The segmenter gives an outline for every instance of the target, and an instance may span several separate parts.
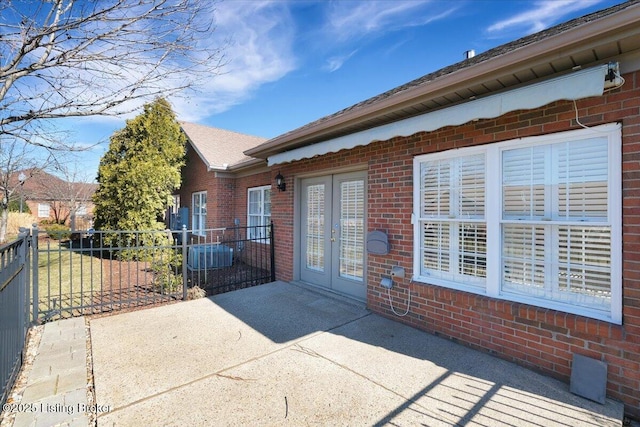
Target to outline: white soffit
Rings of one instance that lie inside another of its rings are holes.
[[[398,136],[409,136],[421,131],[432,131],[447,126],[461,125],[473,120],[495,118],[516,110],[524,110],[537,108],[559,100],[573,100],[602,95],[608,70],[608,65],[578,71],[541,82],[442,109],[362,131],[273,155],[268,157],[268,165],[271,166],[326,154],[369,144],[376,141],[383,141]]]

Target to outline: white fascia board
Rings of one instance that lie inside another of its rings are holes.
[[[267,165],[272,166],[366,145],[376,141],[383,141],[398,136],[409,136],[422,131],[428,132],[447,126],[456,126],[475,120],[497,118],[511,111],[534,109],[559,100],[574,100],[602,95],[609,65],[601,66],[577,71],[555,78],[453,106],[362,131],[269,156]]]

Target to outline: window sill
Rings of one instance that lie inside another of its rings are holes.
[[[572,314],[598,320],[617,325],[621,325],[623,321],[617,321],[613,319],[610,312],[572,305],[525,295],[521,295],[503,292],[498,295],[490,295],[484,289],[473,286],[450,281],[422,276],[413,277],[413,282],[420,285],[431,286],[438,286],[455,291],[466,292],[502,301],[525,304],[542,309],[549,309],[564,313]]]

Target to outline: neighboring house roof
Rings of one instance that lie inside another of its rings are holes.
[[[575,19],[540,32],[500,46],[471,58],[443,68],[385,92],[272,139],[252,149],[245,151],[247,155],[263,158],[279,153],[420,115],[510,89],[584,66],[605,63],[608,59],[639,50],[640,42],[640,0],[633,0]]]
[[[231,131],[187,122],[180,122],[180,126],[194,149],[198,154],[209,170],[224,171],[231,171],[255,165],[265,163],[262,160],[246,156],[243,152],[260,144],[266,141],[266,138],[243,134]]]
[[[68,182],[56,176],[37,168],[31,168],[14,173],[9,180],[13,182],[17,192],[30,200],[51,202],[60,201],[69,201],[72,199],[88,202],[99,186],[94,183]],[[18,186],[18,178],[20,173],[23,173],[26,178],[22,186]]]

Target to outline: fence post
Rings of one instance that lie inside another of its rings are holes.
[[[182,245],[182,266],[183,296],[183,300],[187,300],[187,230],[186,225],[182,224],[182,237],[181,241]]]
[[[32,291],[33,299],[33,308],[32,312],[33,316],[33,323],[37,323],[39,316],[39,293],[38,289],[39,285],[38,270],[38,228],[37,223],[34,222],[32,232],[32,246],[31,244],[32,252],[32,279],[33,293]]]
[[[26,334],[30,320],[30,293],[31,295],[29,276],[30,278],[29,263],[29,246],[29,234],[30,230],[27,228],[20,227],[18,236],[21,241],[19,252],[20,263],[22,264],[23,268],[22,272],[20,273],[21,279],[20,287],[24,289],[24,293],[21,289],[21,294],[24,298],[20,305],[22,310],[21,314],[23,327],[23,336],[26,336]]]
[[[275,252],[274,229],[274,225],[272,220],[270,223],[269,231],[270,245],[270,262],[271,276],[271,280],[273,283],[276,279],[275,264]]]

